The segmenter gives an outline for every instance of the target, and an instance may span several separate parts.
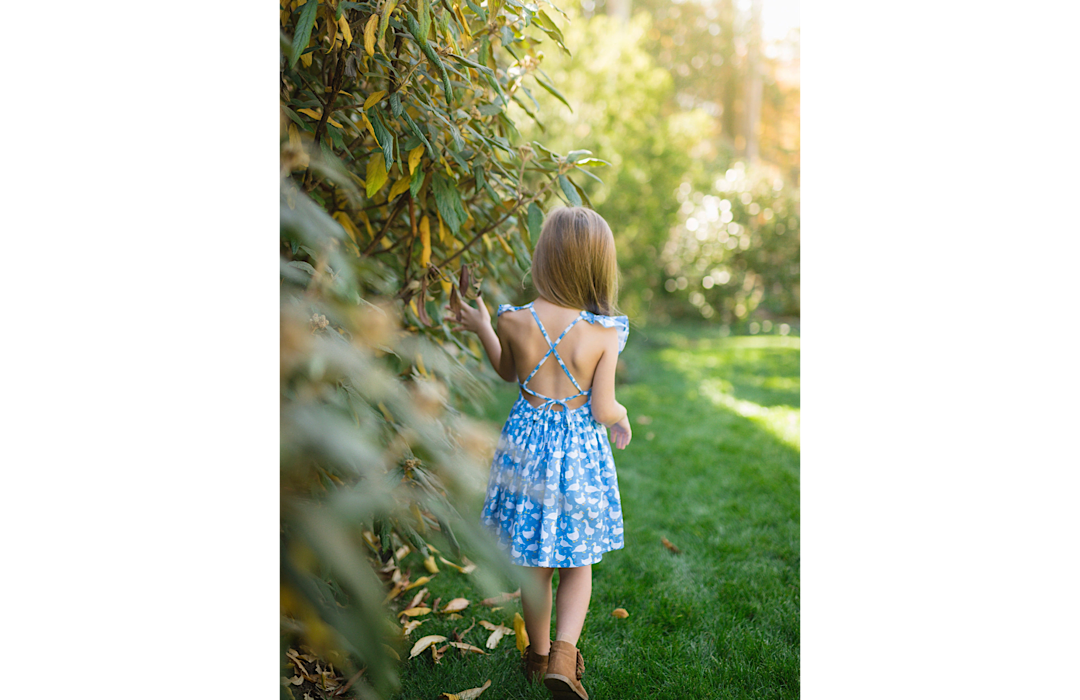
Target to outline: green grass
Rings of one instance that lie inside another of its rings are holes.
[[[719,338],[703,329],[632,332],[620,372],[619,400],[628,407],[635,432],[629,448],[615,452],[624,512],[626,546],[595,565],[593,599],[579,646],[587,664],[583,682],[593,700],[648,696],[652,700],[695,698],[795,698],[799,697],[799,339],[773,336]],[[493,681],[483,698],[549,698],[547,690],[524,682],[513,637],[508,635],[489,656],[461,655],[452,648],[436,667],[427,653],[402,665],[400,700],[426,700]],[[519,602],[493,612],[476,604],[485,594],[471,586],[468,577],[444,569],[427,587],[444,601],[461,595],[474,601],[461,620],[433,619],[411,634],[410,642],[428,634],[462,632],[477,618],[510,625]],[[489,419],[503,421],[517,392],[508,384],[485,412]],[[463,639],[482,648],[489,632],[477,625]],[[618,620],[609,614],[617,606],[629,610],[630,617]],[[683,552],[676,555],[661,545],[663,536]],[[479,502],[463,509],[471,516],[479,515]],[[405,559],[417,570],[416,554]]]

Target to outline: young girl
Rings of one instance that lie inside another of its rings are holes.
[[[514,564],[526,567],[539,593],[522,589],[522,608],[531,645],[526,651],[525,672],[531,681],[542,680],[559,700],[588,700],[580,681],[584,668],[577,645],[591,597],[591,567],[604,553],[624,547],[621,508],[615,466],[605,425],[619,450],[630,444],[631,434],[626,408],[615,400],[615,366],[629,334],[628,317],[615,316],[618,272],[612,231],[602,217],[587,208],[574,207],[555,210],[546,219],[533,254],[532,277],[540,298],[520,307],[504,304],[498,307],[499,333],[491,329],[489,312],[481,296],[475,309],[464,304],[460,329],[477,333],[495,370],[505,381],[519,381],[520,393],[505,423],[493,461],[481,522],[495,533]],[[560,570],[556,602],[556,640],[550,641],[553,570]]]

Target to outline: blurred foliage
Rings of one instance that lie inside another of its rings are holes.
[[[468,401],[477,406],[489,397],[481,349],[475,338],[463,342],[449,331],[458,302],[475,298],[482,283],[488,303],[501,303],[531,265],[530,253],[543,219],[543,197],[555,188],[570,199],[582,196],[566,176],[601,163],[582,150],[560,155],[538,143],[524,144],[507,107],[514,102],[530,113],[540,105],[529,86],[564,99],[540,66],[539,43],[565,45],[559,28],[543,8],[513,0],[475,2],[291,0],[281,6],[280,104],[281,110],[281,601],[283,644],[302,644],[349,675],[365,670],[350,690],[362,697],[385,695],[396,687],[395,659],[401,655],[402,632],[387,607],[402,581],[396,562],[407,551],[418,551],[430,573],[466,552],[480,564],[474,576],[490,589],[501,571],[491,538],[452,506],[482,491],[496,436],[458,410]]]
[[[616,237],[622,277],[620,304],[640,323],[648,317],[662,322],[681,317],[733,323],[753,315],[763,318],[795,317],[799,314],[798,265],[798,85],[779,78],[780,61],[762,54],[762,117],[757,139],[762,160],[748,167],[744,158],[746,124],[743,104],[748,81],[747,47],[752,26],[729,0],[712,3],[641,0],[632,4],[634,15],[627,23],[614,16],[567,7],[569,22],[562,32],[575,53],[548,56],[543,63],[573,109],[551,101],[534,111],[539,120],[522,128],[527,138],[546,138],[555,149],[587,148],[612,165],[604,170],[603,182],[575,174],[587,199],[611,225]],[[739,247],[702,258],[701,249],[683,241],[689,207],[704,201],[716,204],[728,196],[728,171],[740,173],[737,187],[749,187],[757,198],[747,205],[737,198],[730,209]],[[713,267],[728,265],[730,281],[705,288],[700,284]],[[697,281],[669,292],[668,279],[681,277]],[[761,210],[783,211],[783,222],[763,219]],[[743,234],[748,234],[750,249],[741,248]],[[797,53],[797,37],[789,48]]]

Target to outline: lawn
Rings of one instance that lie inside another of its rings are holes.
[[[799,689],[799,338],[773,336],[717,337],[714,330],[694,329],[633,331],[623,357],[617,397],[629,410],[634,430],[631,446],[615,453],[624,511],[626,546],[594,566],[594,595],[579,646],[587,664],[583,682],[592,699],[648,697],[652,700],[695,698],[798,698]],[[490,655],[447,653],[437,666],[426,653],[401,665],[402,690],[394,700],[426,700],[493,682],[482,698],[549,698],[546,689],[525,683],[513,637],[508,635]],[[474,602],[458,620],[432,619],[411,634],[410,642],[424,635],[462,632],[479,618],[511,626],[518,600],[493,611],[477,604],[483,596],[464,574],[444,570],[427,585],[434,598],[466,597]],[[504,385],[485,415],[500,425],[517,393],[512,385]],[[489,632],[478,625],[462,637],[482,649]],[[620,606],[630,613],[624,620],[610,616]],[[463,509],[470,517],[479,514],[479,502]],[[681,553],[669,552],[660,538],[667,538]]]

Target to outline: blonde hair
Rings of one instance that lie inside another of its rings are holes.
[[[595,211],[582,207],[567,207],[553,210],[546,218],[534,250],[531,270],[534,284],[541,297],[560,306],[576,309],[585,309],[593,313],[612,316],[617,314],[618,280],[618,268],[613,234],[606,221]]]

